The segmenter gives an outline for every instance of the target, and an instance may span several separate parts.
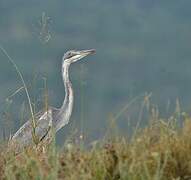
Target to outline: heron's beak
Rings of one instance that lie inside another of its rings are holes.
[[[87,55],[94,54],[95,53],[95,49],[91,49],[89,50],[85,50],[77,51],[76,54],[77,55],[75,55],[71,58],[71,62],[73,63],[87,56]]]
[[[89,50],[85,50],[79,51],[79,54],[83,56],[84,57],[88,55],[93,54],[96,52],[95,49],[91,49]]]

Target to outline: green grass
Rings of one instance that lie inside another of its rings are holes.
[[[26,149],[21,153],[15,156],[13,150],[2,148],[0,155],[0,179],[8,179],[12,180],[17,179],[33,179],[37,180],[44,179],[66,179],[70,180],[87,179],[92,179],[99,180],[103,179],[142,180],[146,179],[150,180],[185,179],[191,179],[191,118],[187,116],[184,116],[181,129],[177,127],[176,118],[171,117],[169,120],[154,119],[146,128],[137,130],[136,135],[129,139],[121,136],[107,136],[113,138],[106,138],[95,143],[90,147],[84,148],[76,144],[68,144],[66,143],[62,149],[57,149],[53,143],[47,147],[30,148]]]

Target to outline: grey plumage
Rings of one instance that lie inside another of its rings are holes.
[[[67,124],[68,124],[71,114],[72,113],[74,97],[73,92],[72,85],[69,78],[69,68],[71,64],[77,61],[90,54],[92,54],[96,51],[93,49],[89,50],[85,50],[79,51],[74,50],[66,52],[64,55],[62,62],[62,75],[65,88],[65,96],[63,104],[61,108],[57,109],[52,107],[48,107],[46,111],[42,111],[35,115],[36,126],[35,131],[35,136],[38,138],[39,142],[44,141],[45,141],[49,138],[51,138],[50,134],[52,129],[56,132]],[[32,131],[32,124],[31,126],[32,121],[28,120],[23,126],[21,126],[19,130],[12,136],[11,141],[12,145],[13,143],[20,147],[21,148],[25,147],[29,145],[33,144]]]

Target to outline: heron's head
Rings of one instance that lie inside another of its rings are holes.
[[[71,64],[72,63],[73,63],[87,56],[88,55],[95,53],[95,49],[91,49],[89,50],[79,50],[81,51],[76,50],[72,50],[68,51],[64,54],[63,61]]]

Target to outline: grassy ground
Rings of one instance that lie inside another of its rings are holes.
[[[76,180],[83,179],[108,180],[112,179],[135,180],[147,179],[150,180],[169,179],[173,180],[191,179],[191,118],[187,116],[183,116],[181,128],[177,128],[177,123],[175,117],[165,121],[158,119],[154,120],[145,128],[137,131],[136,135],[130,139],[118,136],[111,136],[111,139],[107,138],[92,144],[91,148],[84,148],[81,146],[73,144],[66,144],[62,150],[58,150],[53,143],[47,148],[42,147],[25,149],[25,151],[15,156],[13,152],[2,147],[0,154],[0,179],[8,179],[12,180],[16,179],[20,180],[35,179],[35,180],[46,179],[61,179]]]

